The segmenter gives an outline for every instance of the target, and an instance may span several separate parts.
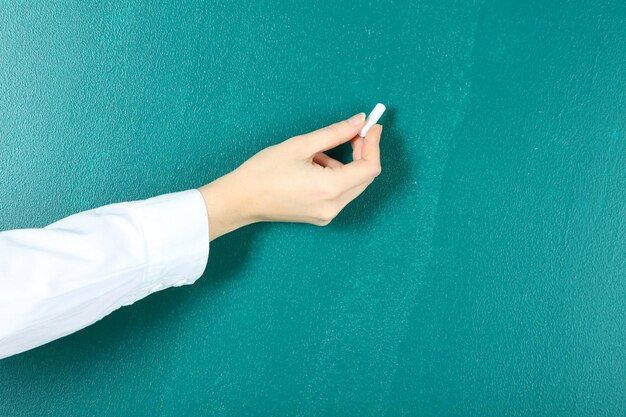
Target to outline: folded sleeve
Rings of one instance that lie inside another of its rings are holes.
[[[170,287],[194,283],[203,273],[207,262],[209,250],[208,218],[203,198],[197,189],[157,196],[146,200],[114,204],[75,214],[41,229],[25,229],[0,232],[0,359],[30,349],[84,328],[122,306],[130,304],[154,292]]]

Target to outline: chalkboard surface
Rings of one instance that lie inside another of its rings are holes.
[[[263,147],[373,107],[379,100],[390,108],[383,121],[383,175],[326,229],[303,225],[255,225],[213,242],[207,272],[195,285],[164,291],[116,312],[87,329],[40,348],[0,362],[0,416],[172,416],[177,415],[264,416],[471,416],[605,416],[624,415],[626,402],[626,5],[622,0],[497,2],[440,0],[380,2],[308,1],[140,2],[1,2],[0,7],[0,229],[39,227],[79,210],[196,187],[225,173]]]

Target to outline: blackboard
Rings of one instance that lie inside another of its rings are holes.
[[[371,108],[378,101],[387,105],[382,146],[383,175],[328,227],[259,223],[213,242],[207,272],[195,285],[163,291],[116,312],[87,329],[37,349],[0,362],[0,416],[55,415],[386,416],[623,415],[626,405],[626,9],[623,1],[566,2],[548,1],[501,2],[438,0],[384,2],[322,1],[310,2],[278,1],[139,2],[1,2],[0,20],[0,229],[39,227],[80,210],[197,187],[227,172],[263,147]]]

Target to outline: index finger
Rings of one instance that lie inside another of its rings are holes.
[[[363,126],[365,118],[365,114],[361,112],[346,120],[341,121],[309,133],[298,136],[292,139],[305,151],[307,157],[336,147],[346,142],[355,137]]]

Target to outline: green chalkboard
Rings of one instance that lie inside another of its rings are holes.
[[[199,416],[404,416],[618,416],[626,411],[626,4],[623,0],[510,2],[443,0],[369,2],[323,0],[312,2],[281,1],[137,2],[38,2],[6,1],[0,2],[0,229],[39,227],[75,212],[107,204],[196,187],[222,175],[265,146],[385,103],[382,176],[328,227],[281,224],[253,225],[213,242],[207,272],[195,285],[163,291],[118,311],[85,330],[0,363],[0,415],[5,416]]]

